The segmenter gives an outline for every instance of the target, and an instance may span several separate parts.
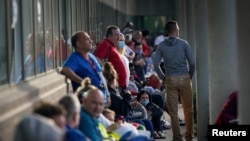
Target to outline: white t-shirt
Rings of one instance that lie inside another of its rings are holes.
[[[124,55],[121,55],[123,62],[125,66],[125,69],[127,74],[126,83],[127,88],[129,84],[130,71],[129,68],[129,62],[128,58]]]
[[[101,113],[99,117],[98,118],[98,119],[104,126],[106,128],[112,124],[112,122],[108,119]]]
[[[161,42],[165,40],[166,37],[164,35],[160,35],[155,39],[154,44],[156,46],[158,46]],[[161,61],[163,62],[163,58]],[[152,57],[154,54],[153,52]]]
[[[160,42],[164,41],[165,37],[164,35],[160,35],[157,37],[156,38],[154,42],[154,45],[157,46],[161,43]]]

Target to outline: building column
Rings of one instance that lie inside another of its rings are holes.
[[[184,38],[182,39],[187,40],[187,25],[186,20],[187,22],[186,17],[186,1],[184,0],[175,0],[175,7],[176,5],[175,12],[175,16],[173,20],[176,20],[177,21],[180,28],[180,38]]]
[[[196,57],[196,53],[195,53],[196,48],[195,41],[195,23],[194,16],[195,18],[194,7],[194,0],[188,0],[187,3],[187,13],[186,11],[187,15],[186,21],[187,25],[187,41],[188,41],[193,53],[194,53],[195,59]],[[196,73],[195,73],[192,79],[192,87],[194,91],[196,88]]]
[[[235,0],[227,0],[225,3],[225,0],[207,0],[208,8],[208,54],[209,76],[209,97],[210,119],[210,124],[214,124],[217,117],[222,108],[223,105],[229,96],[233,91],[238,90],[237,63],[237,47],[236,38],[237,40],[236,31],[236,21],[235,12],[236,14],[235,5]]]
[[[197,118],[197,139],[200,141],[204,141],[208,140],[204,137],[207,135],[207,126],[209,123],[209,103],[208,98],[209,100],[209,95],[208,64],[208,35],[207,12],[207,0],[195,0],[195,19],[196,43],[196,73],[197,77],[196,82],[197,89],[196,94]]]
[[[250,15],[245,13],[250,13],[249,4],[250,6],[250,1],[236,1],[237,11],[236,19],[237,25],[237,33],[233,33],[231,34],[236,34],[237,39],[238,63],[239,83],[239,89],[238,110],[238,114],[239,124],[250,124],[250,113],[248,107],[249,109],[250,89],[249,85],[250,83],[250,75],[249,77],[250,67],[249,63],[250,57],[250,49],[249,45],[250,29]],[[233,62],[231,66],[234,66]]]

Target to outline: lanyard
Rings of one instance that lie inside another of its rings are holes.
[[[98,77],[100,81],[102,81],[99,75],[97,70],[96,65],[92,59],[90,55],[89,56],[89,60],[88,60],[83,56],[79,53],[79,54],[84,60],[88,62],[88,63],[94,71]]]

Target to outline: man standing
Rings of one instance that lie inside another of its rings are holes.
[[[119,86],[121,89],[125,89],[127,86],[126,80],[127,76],[125,65],[123,62],[121,57],[116,48],[117,45],[119,40],[120,35],[120,31],[118,27],[113,25],[112,25],[107,28],[106,37],[97,47],[94,53],[94,54],[100,61],[105,59],[113,64],[114,67],[118,74],[118,80]]]
[[[105,103],[105,104],[109,105],[110,104],[110,100],[108,92],[106,89],[106,84],[105,80],[103,76],[101,67],[98,61],[94,55],[89,52],[92,48],[92,41],[89,35],[85,32],[79,31],[81,32],[77,32],[72,36],[71,41],[73,46],[75,50],[68,58],[65,62],[61,71],[62,75],[63,74],[70,79],[72,84],[73,90],[74,93],[76,90],[81,84],[84,78],[89,77],[91,80],[92,85],[96,86],[98,88],[104,93]]]
[[[193,113],[192,96],[192,92],[191,79],[194,73],[195,69],[195,60],[189,45],[187,41],[179,38],[179,27],[177,21],[168,21],[165,27],[169,36],[162,42],[161,42],[157,48],[153,59],[154,61],[154,66],[157,73],[160,78],[166,81],[167,99],[167,104],[171,121],[173,136],[173,141],[182,141],[182,137],[180,132],[178,112],[178,95],[180,95],[183,107],[186,125],[186,130],[185,135],[186,141],[191,141],[193,136]],[[163,57],[165,68],[165,74],[161,71],[160,66],[160,62]],[[187,61],[189,66],[187,68]]]

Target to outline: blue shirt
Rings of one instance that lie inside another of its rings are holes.
[[[79,130],[81,131],[89,138],[93,141],[102,141],[102,136],[98,128],[98,122],[99,122],[97,118],[94,118],[89,115],[89,114],[82,106],[80,118]]]
[[[80,130],[73,128],[72,128],[68,125],[66,125],[66,136],[65,134],[66,141],[87,141],[86,137],[85,136]]]
[[[79,76],[84,79],[85,77],[89,77],[91,80],[92,85],[96,86],[97,87],[105,93],[105,89],[102,87],[104,82],[102,82],[102,80],[98,73],[101,73],[102,71],[101,67],[96,58],[93,54],[89,53],[88,53],[91,60],[92,64],[85,59],[81,54],[77,52],[73,52],[67,59],[64,64],[63,67],[68,67],[73,71]],[[75,92],[78,87],[80,86],[80,84],[73,81],[72,82],[73,91]]]

